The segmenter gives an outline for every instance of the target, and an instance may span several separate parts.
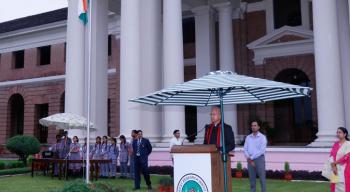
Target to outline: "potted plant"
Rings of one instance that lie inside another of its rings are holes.
[[[237,163],[236,170],[235,174],[236,178],[242,178],[242,174],[243,176],[242,171],[242,164],[239,160]]]
[[[290,171],[290,166],[289,162],[285,162],[284,165],[285,176],[285,180],[290,181],[292,180],[292,175]]]
[[[159,181],[159,183],[158,192],[173,192],[174,190],[173,183],[173,179],[169,177],[163,177],[165,178],[161,178]]]

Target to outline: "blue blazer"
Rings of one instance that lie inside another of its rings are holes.
[[[146,158],[146,160],[152,151],[152,147],[149,140],[145,138],[143,138],[141,139],[140,150],[140,158]],[[138,140],[137,139],[135,140],[134,140],[132,144],[133,150],[133,154],[135,157],[137,152],[137,148]]]

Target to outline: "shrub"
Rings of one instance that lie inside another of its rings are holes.
[[[17,154],[25,166],[27,165],[27,157],[32,154],[36,154],[36,153],[40,152],[40,144],[38,140],[34,137],[33,136],[19,135],[20,136],[15,136],[9,139],[6,143],[6,148],[11,152]]]
[[[15,161],[11,162],[11,165],[12,163],[11,168],[23,168],[24,167],[24,163],[20,161]]]
[[[26,167],[22,168],[16,168],[8,169],[0,170],[0,175],[11,175],[18,174],[27,173],[31,171],[30,168]]]
[[[34,158],[34,156],[33,155],[29,155],[27,158],[27,164],[31,164]]]
[[[0,170],[5,169],[5,163],[0,161]]]
[[[63,189],[58,192],[90,192],[90,190],[87,184],[85,184],[83,180],[75,180],[71,182],[67,182],[64,186]]]
[[[104,182],[98,182],[91,184],[86,184],[83,180],[79,179],[69,182],[67,182],[62,189],[57,189],[50,192],[125,192],[125,190],[123,188],[119,187],[114,187],[108,183]]]
[[[239,160],[237,163],[236,170],[238,171],[242,171],[242,164]]]
[[[5,164],[5,169],[11,169],[12,168],[12,164],[11,161],[6,161],[4,162]]]
[[[159,185],[164,186],[173,186],[173,179],[169,177],[162,177],[159,181]]]
[[[285,162],[284,165],[284,170],[286,173],[290,172],[290,166],[289,162]]]
[[[98,182],[94,184],[91,184],[90,186],[91,192],[125,192],[125,190],[123,188],[119,187],[114,187],[110,184],[105,182]]]

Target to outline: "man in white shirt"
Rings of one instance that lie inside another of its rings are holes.
[[[249,176],[250,184],[250,192],[256,192],[256,176],[258,175],[260,180],[261,188],[261,192],[266,192],[266,179],[265,158],[265,154],[267,143],[267,141],[266,136],[259,132],[260,128],[260,122],[256,121],[252,121],[251,124],[252,133],[246,137],[244,147],[244,153],[247,160]]]
[[[170,143],[170,150],[173,146],[177,145],[181,145],[183,144],[183,140],[181,139],[180,138],[180,131],[178,130],[174,130],[173,134],[174,136],[175,137],[171,138]]]

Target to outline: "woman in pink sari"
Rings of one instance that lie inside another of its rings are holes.
[[[348,137],[348,133],[347,129],[343,127],[339,127],[337,131],[337,136],[339,140],[333,146],[330,157],[331,166],[332,166],[333,173],[339,177],[339,181],[335,183],[331,183],[331,192],[350,192],[350,143]]]

